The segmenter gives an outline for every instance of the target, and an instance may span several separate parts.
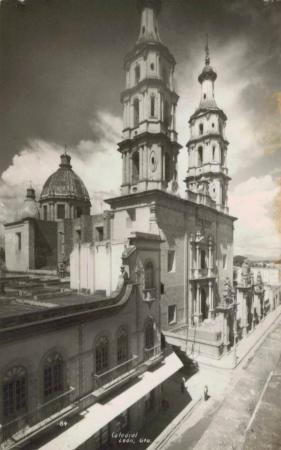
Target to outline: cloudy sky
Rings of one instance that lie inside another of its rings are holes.
[[[121,161],[115,145],[120,139],[122,130],[120,93],[124,87],[123,58],[135,43],[139,29],[139,19],[135,0],[1,0],[0,5],[0,189],[0,223],[14,218],[22,201],[27,183],[31,180],[38,194],[47,176],[57,168],[59,156],[65,145],[72,156],[74,169],[84,180],[92,197],[99,198],[119,192],[121,176]],[[216,94],[217,103],[228,115],[227,136],[230,141],[228,163],[232,179],[229,197],[231,213],[239,218],[235,231],[235,253],[278,258],[281,253],[281,196],[280,192],[281,156],[281,1],[265,7],[263,0],[163,0],[160,22],[161,38],[177,59],[176,84],[180,98],[177,117],[180,144],[184,146],[188,139],[188,119],[199,103],[200,87],[197,78],[203,66],[205,34],[209,34],[212,65],[217,69]],[[187,155],[184,147],[180,156],[179,180],[184,194],[183,181],[187,167]]]

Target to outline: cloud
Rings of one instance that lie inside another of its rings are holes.
[[[66,149],[72,157],[71,162],[74,170],[83,180],[88,190],[95,212],[99,212],[103,209],[102,200],[109,196],[118,195],[121,178],[121,161],[116,142],[120,140],[121,130],[121,119],[106,112],[98,112],[96,122],[92,121],[93,129],[97,130],[94,140],[80,141],[76,147]],[[0,181],[0,222],[12,221],[19,217],[20,211],[24,200],[26,188],[31,181],[34,187],[38,198],[44,183],[47,179],[58,167],[60,160],[60,156],[65,150],[62,146],[41,140],[33,139],[13,158],[12,163],[2,174]]]
[[[270,174],[260,177],[252,177],[236,186],[230,198],[230,205],[231,213],[239,219],[235,224],[235,254],[248,254],[261,257],[274,258],[280,257],[281,253],[281,237],[273,221],[274,213],[273,211],[275,199],[279,191],[279,186]]]

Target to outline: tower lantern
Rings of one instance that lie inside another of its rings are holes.
[[[119,144],[119,150],[122,155],[123,170],[121,191],[124,195],[153,189],[170,190],[177,191],[177,160],[178,152],[181,147],[177,141],[176,123],[175,119],[178,96],[174,90],[173,76],[175,65],[175,60],[167,47],[163,45],[160,39],[158,25],[158,18],[161,7],[161,0],[140,0],[138,4],[140,15],[140,34],[135,45],[125,58],[124,65],[126,76],[126,86],[121,95],[121,101],[123,105],[123,131],[122,140]]]

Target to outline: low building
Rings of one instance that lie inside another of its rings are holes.
[[[175,354],[165,356],[161,347],[160,280],[160,238],[152,234],[135,233],[128,238],[125,246],[121,243],[94,244],[95,263],[101,268],[109,245],[114,248],[115,262],[114,267],[101,278],[94,295],[85,295],[73,292],[59,281],[22,277],[6,279],[6,295],[1,297],[0,321],[0,372],[1,376],[0,407],[1,439],[3,448],[12,448],[16,445],[26,449],[31,445],[43,446],[47,430],[49,441],[53,429],[57,430],[61,423],[75,424],[71,432],[71,446],[48,443],[45,448],[100,448],[97,441],[102,440],[104,445],[112,439],[112,432],[127,429],[137,431],[160,410],[162,402],[162,384],[183,365]],[[81,434],[73,432],[79,426],[85,430]],[[139,272],[139,267],[143,267],[143,272]]]

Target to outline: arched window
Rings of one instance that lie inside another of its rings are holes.
[[[81,217],[82,213],[82,208],[78,206],[76,209],[76,217],[79,218]]]
[[[202,249],[200,253],[201,253],[201,259],[200,263],[201,269],[205,269],[206,267],[206,253],[204,249]]]
[[[108,339],[104,336],[99,338],[96,344],[95,353],[96,372],[99,373],[107,370],[109,366],[109,344]]]
[[[22,414],[26,411],[27,407],[27,373],[24,367],[15,367],[6,372],[3,381],[2,393],[3,397],[3,413],[4,419],[11,418]]]
[[[203,162],[203,147],[200,146],[198,149],[198,165],[201,166]]]
[[[150,98],[150,109],[151,111],[150,110],[151,117],[155,117],[155,97],[153,94]]]
[[[47,357],[44,363],[43,372],[43,389],[44,399],[48,399],[59,394],[59,393],[63,391],[63,361],[61,355],[57,353],[54,353]]]
[[[118,333],[117,338],[117,362],[120,363],[121,363],[128,360],[128,335],[127,331],[123,328],[121,328]]]
[[[215,151],[216,147],[214,145],[212,148],[212,160],[215,160]]]
[[[145,279],[145,289],[150,289],[154,287],[154,272],[153,263],[150,261],[146,263],[144,267]]]
[[[137,151],[135,151],[132,156],[132,183],[134,184],[138,182],[139,178],[139,152]]]
[[[224,166],[224,149],[221,149],[221,165]]]
[[[134,110],[134,127],[137,127],[139,124],[139,100],[137,99],[135,99],[133,104]]]
[[[171,164],[170,155],[167,153],[165,153],[165,179],[168,183],[171,179]]]
[[[138,83],[140,80],[140,66],[137,64],[135,68],[135,84],[139,84]]]
[[[200,123],[199,126],[199,134],[202,135],[204,130],[204,127],[202,123]]]
[[[170,105],[169,105],[168,101],[165,101],[164,104],[164,125],[167,127],[169,127],[170,123],[171,117]]]
[[[43,220],[47,221],[48,219],[48,214],[47,205],[44,205],[43,208]]]
[[[153,320],[149,320],[146,325],[145,328],[145,347],[146,349],[150,349],[154,347],[154,331]]]

